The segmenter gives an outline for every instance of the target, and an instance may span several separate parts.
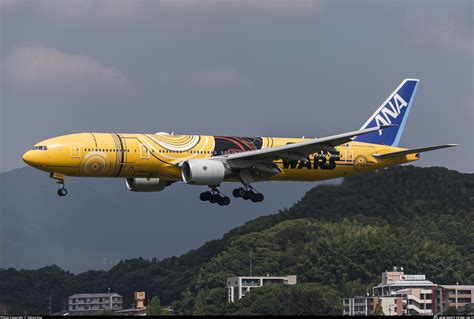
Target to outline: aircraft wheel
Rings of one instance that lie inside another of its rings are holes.
[[[57,194],[62,197],[67,195],[67,189],[65,188],[60,188],[59,190],[58,188]]]
[[[224,196],[219,199],[218,204],[221,206],[226,206],[230,204],[230,198],[226,196]]]
[[[241,197],[242,196],[240,192],[242,189],[243,188],[236,188],[238,189],[234,189],[232,193],[235,198]]]
[[[261,193],[256,193],[252,198],[251,200],[254,202],[262,202],[264,199],[264,195]]]
[[[221,195],[215,194],[211,194],[210,199],[209,198],[210,203],[215,203],[219,202],[220,196]]]
[[[212,194],[211,193],[207,191],[208,192],[202,192],[200,195],[201,202],[202,201],[209,201]]]
[[[253,198],[255,194],[253,191],[247,191],[247,193],[246,191],[242,197],[243,199],[248,200]]]

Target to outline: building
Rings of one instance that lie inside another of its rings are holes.
[[[256,276],[236,277],[231,277],[227,278],[228,300],[229,303],[234,302],[240,299],[253,289],[265,286],[278,285],[292,285],[296,284],[297,278],[295,275],[289,275],[285,277],[264,276],[260,277]]]
[[[96,312],[106,310],[116,311],[122,309],[123,301],[121,295],[114,293],[97,293],[93,294],[87,293],[82,294],[74,294],[68,298],[68,308],[70,312],[91,312],[95,311]]]
[[[343,315],[347,316],[367,316],[374,313],[374,297],[357,296],[353,298],[343,298]]]
[[[132,308],[120,310],[115,311],[114,313],[118,315],[135,316],[143,316],[147,315],[147,308],[144,304],[145,298],[145,292],[143,291],[138,291],[134,292],[134,303]]]
[[[403,315],[403,298],[399,296],[389,297],[370,297],[359,296],[352,298],[343,298],[343,316],[365,316],[374,315],[378,306],[379,306],[384,315]]]
[[[438,304],[437,313],[441,313],[445,311],[451,307],[458,309],[474,302],[474,285],[439,285],[436,297]]]
[[[343,315],[373,315],[378,307],[385,315],[430,315],[441,314],[451,307],[458,309],[474,302],[474,285],[439,285],[427,280],[424,275],[413,275],[405,274],[402,268],[394,267],[393,271],[385,271],[382,275],[382,282],[373,288],[373,296],[348,298],[343,298]]]
[[[434,294],[434,290],[438,287],[436,284],[430,281],[426,280],[425,275],[406,275],[403,271],[399,271],[395,266],[394,271],[385,271],[382,275],[382,283],[374,287],[373,288],[373,296],[377,296],[382,297],[387,296],[391,296],[395,293],[401,290],[408,289],[422,289],[424,294]]]
[[[385,271],[382,275],[382,282],[373,288],[373,296],[385,298],[381,299],[382,305],[382,309],[385,315],[397,314],[410,315],[434,315],[436,307],[435,297],[436,293],[437,285],[430,281],[426,280],[425,275],[412,275],[406,274],[395,266],[393,271]],[[384,303],[390,302],[390,297],[392,302],[384,306]],[[402,310],[400,303],[400,298],[402,301]],[[389,308],[392,307],[393,311]]]

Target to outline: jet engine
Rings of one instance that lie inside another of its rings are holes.
[[[126,185],[129,191],[143,192],[158,192],[163,190],[166,186],[171,185],[169,181],[158,178],[126,178]]]
[[[184,162],[182,166],[182,178],[185,183],[189,184],[204,185],[208,185],[212,186],[221,184],[226,176],[230,175],[230,170],[221,162],[216,160],[200,159],[192,159]]]

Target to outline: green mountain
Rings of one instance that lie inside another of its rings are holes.
[[[90,271],[75,276],[54,266],[33,270],[0,269],[0,304],[7,304],[11,312],[46,313],[50,295],[53,301],[53,311],[62,309],[68,295],[79,292],[105,291],[109,288],[125,296],[125,306],[130,305],[133,290],[145,290],[149,296],[156,294],[164,305],[173,303],[178,313],[186,314],[339,314],[341,310],[341,297],[363,294],[380,281],[380,272],[395,266],[403,266],[407,273],[422,273],[436,283],[474,283],[474,174],[465,174],[439,167],[425,168],[403,166],[346,178],[341,185],[322,185],[314,188],[292,207],[276,214],[258,218],[225,234],[222,239],[212,241],[179,257],[167,258],[161,261],[138,258],[121,262],[108,271]],[[249,274],[249,252],[252,252],[253,275],[297,275],[299,284],[292,287],[266,287],[255,291],[235,304],[227,305],[225,283],[228,276]]]

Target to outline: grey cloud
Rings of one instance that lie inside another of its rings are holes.
[[[462,43],[472,38],[472,1],[443,2],[409,1],[346,1],[316,2],[319,9],[310,10],[314,2],[292,1],[298,9],[286,6],[289,2],[282,2],[240,1],[83,1],[28,1],[17,0],[2,15],[2,54],[10,54],[15,47],[25,48],[40,45],[44,48],[55,48],[68,55],[82,54],[103,66],[118,70],[126,80],[129,94],[122,95],[122,90],[100,90],[105,94],[91,94],[94,88],[83,90],[79,96],[66,89],[44,90],[29,93],[24,86],[21,92],[2,85],[2,126],[4,170],[24,165],[20,157],[32,144],[53,136],[86,131],[144,132],[171,131],[188,134],[202,134],[256,136],[325,136],[359,128],[375,109],[404,77],[418,77],[421,82],[401,143],[402,147],[418,147],[441,143],[458,143],[464,146],[425,154],[416,165],[441,165],[465,171],[473,171],[472,134],[473,130],[472,57]],[[439,28],[455,34],[442,42]],[[447,41],[461,42],[456,46]]]
[[[424,10],[420,8],[406,12],[405,26],[415,35],[411,40],[419,46],[429,45],[435,48],[441,48],[456,51],[470,56],[474,56],[474,37],[472,23],[473,2],[465,1],[460,0],[456,3],[459,5],[448,6],[439,1],[436,5],[441,5],[445,10],[440,11],[434,10]]]
[[[223,14],[230,14],[249,13],[278,16],[313,15],[322,13],[327,0],[256,0],[158,0],[154,1],[138,0],[133,1],[125,0],[72,0],[68,1],[54,0],[35,1],[27,0],[1,0],[5,11],[10,12],[17,10],[31,9],[36,13],[44,16],[51,20],[73,22],[86,22],[100,25],[119,26],[125,23],[151,23],[156,24],[174,22],[173,19],[177,17],[186,18],[206,17]],[[176,21],[179,25],[183,21]]]
[[[90,57],[83,55],[66,53],[55,49],[36,46],[38,47],[21,47],[13,49],[7,56],[2,64],[3,81],[5,86],[19,90],[36,91],[55,89],[71,92],[94,92],[98,91],[119,92],[123,92],[127,87],[127,81],[125,77],[116,67],[103,65],[98,61]]]
[[[204,71],[200,74],[196,76],[195,81],[198,85],[211,88],[219,88],[235,86],[240,86],[248,84],[248,79],[243,75],[234,67],[225,66],[223,67],[216,67],[206,71]]]

